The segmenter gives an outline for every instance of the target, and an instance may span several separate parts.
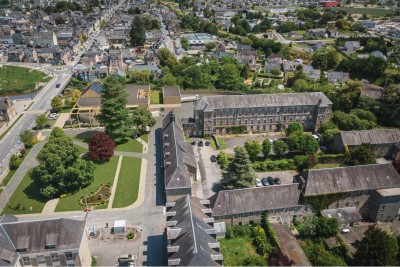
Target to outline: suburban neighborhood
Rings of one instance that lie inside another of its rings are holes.
[[[239,0],[45,0],[0,0],[0,266],[399,266],[400,260],[400,9],[398,1],[283,0],[279,1]]]

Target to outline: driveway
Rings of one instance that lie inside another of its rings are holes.
[[[292,184],[294,181],[294,176],[298,175],[298,172],[297,172],[293,170],[288,170],[290,171],[280,171],[262,172],[256,172],[256,174],[257,178],[261,179],[264,177],[272,176],[273,178],[277,177],[280,178],[282,186],[284,184]]]

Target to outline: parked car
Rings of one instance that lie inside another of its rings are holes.
[[[192,141],[191,143],[192,145],[196,145],[196,141]]]
[[[198,141],[198,146],[201,147],[204,145],[203,142],[204,141]]]
[[[60,84],[56,84],[56,86],[54,87],[59,88],[60,86]]]
[[[210,146],[210,141],[206,140],[205,142],[205,146]]]
[[[341,228],[341,233],[349,233],[350,231],[350,229],[348,228],[343,228],[342,230]]]
[[[281,183],[281,182],[280,178],[276,177],[275,179],[274,177],[274,182],[276,185],[280,185]]]
[[[261,179],[261,182],[263,186],[268,186],[269,185],[268,181],[266,177],[265,177]]]
[[[273,177],[269,176],[268,178],[267,176],[267,180],[270,185],[274,185],[274,181]]]
[[[136,259],[136,255],[130,254],[123,254],[118,257],[118,262],[134,262]]]
[[[55,113],[51,113],[48,117],[48,119],[54,120],[58,118],[59,114]]]
[[[256,187],[261,187],[262,185],[261,180],[257,178],[256,181]]]
[[[210,157],[211,161],[212,162],[216,162],[217,161],[217,157],[214,155],[213,155]]]

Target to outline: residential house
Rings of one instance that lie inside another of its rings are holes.
[[[258,187],[230,190],[224,190],[220,191],[210,200],[213,208],[212,215],[217,222],[224,222],[229,225],[243,224],[257,222],[261,221],[263,213],[268,212],[269,220],[280,222],[291,222],[294,216],[298,216],[304,213],[300,204],[299,206],[300,191],[298,188],[299,184],[295,183],[290,184],[262,187]]]
[[[382,59],[386,61],[387,58],[386,57],[381,51],[377,50],[372,52],[371,51],[371,56],[377,57]]]
[[[333,38],[337,38],[340,37],[340,34],[338,30],[334,29],[330,29],[328,30],[327,31],[327,32],[329,36],[329,37]]]
[[[374,28],[376,24],[376,22],[375,21],[367,20],[358,20],[358,24],[359,23],[365,28]]]
[[[372,84],[365,84],[363,88],[361,90],[361,95],[364,95],[369,97],[375,100],[381,99],[379,98],[381,97],[383,90],[383,88],[379,86]]]
[[[359,225],[362,219],[361,215],[359,213],[355,207],[343,207],[345,208],[331,209],[326,209],[321,211],[321,215],[328,218],[335,218],[338,222],[340,227],[356,226]]]
[[[349,73],[341,72],[328,72],[327,74],[327,78],[329,83],[335,83],[344,84],[349,78]]]
[[[365,143],[370,144],[374,153],[375,157],[388,157],[392,155],[393,146],[400,142],[400,129],[383,129],[381,130],[374,130],[352,131],[342,131],[334,137],[334,142],[333,146],[336,151],[342,153],[349,149],[357,148],[358,147]]]
[[[92,260],[89,248],[85,230],[86,221],[82,220],[62,219],[64,218],[54,219],[20,221],[12,215],[3,215],[0,219],[0,266],[89,266]]]
[[[211,216],[212,211],[209,207],[209,201],[196,198],[187,194],[180,198],[166,204],[166,214],[167,218],[166,223],[167,247],[168,257],[168,266],[223,266],[223,256],[220,251],[220,244],[216,239],[217,231],[214,227],[214,220]]]
[[[289,123],[297,121],[302,124],[305,130],[313,130],[319,127],[323,123],[329,120],[331,111],[332,103],[323,93],[318,92],[314,93],[298,93],[276,94],[236,95],[203,96],[195,106],[194,113],[196,124],[193,134],[197,136],[228,133],[234,128],[241,128],[245,131],[252,132],[264,132],[279,131],[286,127]]]
[[[282,66],[283,70],[285,73],[290,72],[294,72],[296,70],[297,66],[301,65],[301,62],[297,61],[284,60]]]
[[[50,48],[58,45],[58,40],[56,34],[52,31],[48,31],[46,32],[34,32],[32,38],[32,42],[33,46],[46,47]]]
[[[349,207],[355,207],[364,219],[377,220],[374,216],[376,208],[376,204],[373,196],[377,190],[383,189],[398,188],[400,185],[400,176],[392,164],[380,164],[362,165],[336,168],[320,169],[310,169],[300,176],[300,187],[303,192],[303,205],[308,206],[307,199],[322,196],[337,195],[328,206],[328,209],[335,209]],[[397,211],[400,207],[400,202],[397,202]]]
[[[344,45],[344,48],[345,46],[347,52],[353,52],[357,49],[360,49],[361,48],[360,43],[359,41],[346,41]]]
[[[303,35],[296,32],[296,31],[292,31],[288,33],[288,38],[297,39],[303,38]]]
[[[320,79],[321,75],[321,70],[319,69],[315,69],[310,65],[303,65],[303,72],[309,79],[318,80]]]
[[[180,119],[176,118],[175,114],[172,110],[164,117],[162,124],[162,148],[164,172],[164,182],[167,202],[171,202],[176,200],[187,194],[191,195],[192,189],[192,180],[197,180],[197,165],[191,144],[185,141],[182,125]]]
[[[311,29],[307,30],[307,33],[306,31],[307,36],[311,36],[319,38],[327,38],[329,36],[326,30],[327,29],[321,28],[314,28],[316,29]]]

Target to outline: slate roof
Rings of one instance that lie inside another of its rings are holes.
[[[165,97],[172,96],[176,96],[180,97],[181,95],[179,86],[164,86],[163,89],[163,96]]]
[[[196,168],[197,166],[194,156],[193,148],[189,143],[184,141],[184,134],[181,123],[174,113],[170,112],[163,120],[163,129],[162,133],[163,137],[164,170],[165,187],[166,189],[181,188],[191,188],[191,182],[187,165]]]
[[[378,189],[391,188],[400,186],[400,176],[391,163],[387,164],[381,164],[363,165],[346,167],[310,170],[303,175],[306,181],[305,195],[318,195],[342,192],[346,192],[366,190],[373,190]]]
[[[348,224],[352,222],[360,222],[362,218],[362,217],[359,213],[355,207],[345,207],[347,208],[331,209],[321,210],[321,215],[328,218],[335,218],[338,220],[339,224]]]
[[[20,222],[16,221],[10,222],[0,222],[0,266],[14,266],[19,254],[20,255],[25,255],[35,253],[39,253],[65,250],[78,249],[81,243],[83,234],[85,227],[85,221],[81,221],[61,218],[62,219],[55,219],[36,221],[30,221]],[[51,242],[56,247],[53,249],[49,248],[45,249],[45,245],[50,245]],[[8,257],[9,259],[14,258],[11,263],[4,260]],[[17,252],[18,249],[26,249],[26,252]]]
[[[380,130],[373,130],[351,131],[342,131],[339,133],[343,143],[343,145],[354,146],[360,145],[364,143],[368,143],[373,145],[382,144],[394,144],[400,142],[400,129],[384,129]]]
[[[206,222],[207,221],[213,222],[212,218],[203,212],[203,209],[206,213],[207,209],[198,198],[187,195],[172,203],[173,207],[167,210],[167,217],[169,212],[170,213],[175,215],[167,218],[167,225],[172,225],[167,227],[168,247],[168,251],[173,251],[168,259],[168,265],[191,266],[211,266],[218,265],[214,259],[218,258],[222,260],[222,255],[212,247],[219,247],[219,243],[209,234],[216,234],[216,231],[212,225]]]
[[[202,97],[196,106],[195,110],[207,110],[231,108],[241,108],[264,107],[294,106],[309,105],[318,105],[319,101],[321,100],[320,106],[325,106],[332,105],[332,103],[322,92],[315,92],[311,93],[296,93],[274,94],[265,94],[243,95],[228,95],[208,96]]]
[[[220,216],[244,213],[262,211],[286,208],[298,207],[300,193],[297,182],[292,184],[280,185],[230,190],[224,190],[219,192],[215,201],[213,204],[213,216]]]

